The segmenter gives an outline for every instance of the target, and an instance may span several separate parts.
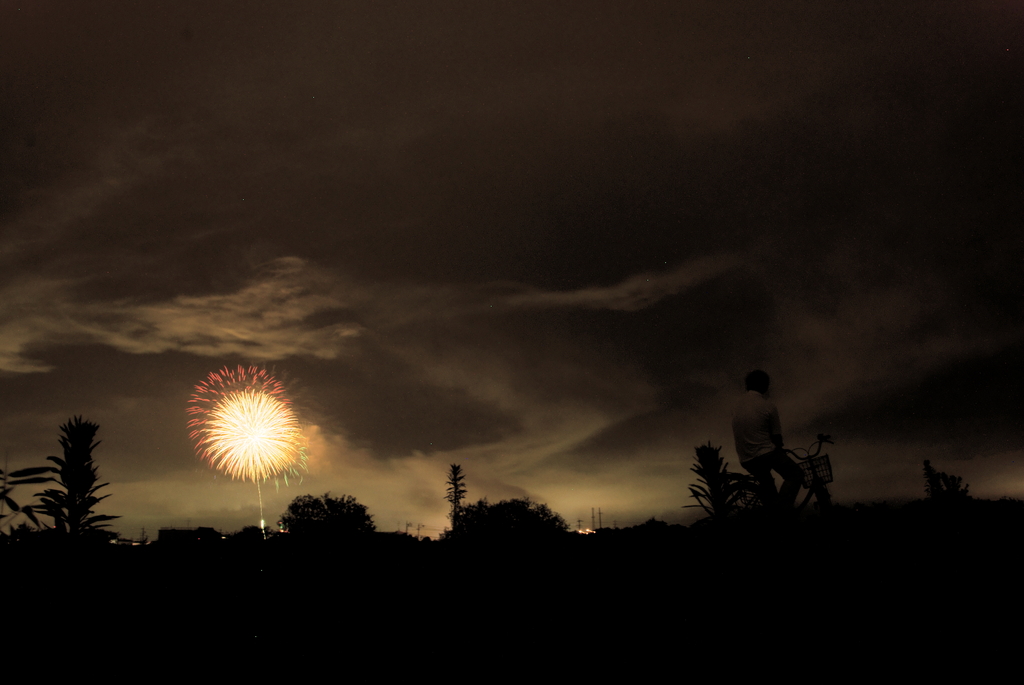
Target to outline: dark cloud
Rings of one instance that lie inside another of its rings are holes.
[[[968,459],[1017,448],[1024,425],[1021,394],[1019,388],[1024,355],[1024,346],[1018,342],[994,354],[955,361],[936,370],[921,382],[869,402],[864,400],[840,408],[824,420],[849,432],[856,431],[862,438],[901,444],[925,444],[949,458]]]

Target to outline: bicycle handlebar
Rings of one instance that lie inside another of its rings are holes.
[[[831,436],[826,434],[818,434],[816,442],[811,445],[809,449],[797,448],[805,452],[804,456],[797,454],[794,450],[786,449],[785,451],[800,461],[804,461],[818,456],[821,452],[823,444],[836,444],[831,440]],[[811,449],[814,449],[814,453],[811,455]]]

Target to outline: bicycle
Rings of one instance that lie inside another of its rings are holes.
[[[817,439],[808,449],[796,448],[804,454],[798,454],[796,450],[784,449],[786,453],[795,459],[797,464],[803,470],[803,485],[808,491],[802,502],[796,509],[797,513],[802,512],[812,497],[816,497],[818,508],[823,513],[831,510],[832,504],[827,484],[833,482],[832,470],[829,455],[820,453],[824,444],[834,444],[829,435],[818,434]],[[762,506],[758,481],[751,475],[741,474],[737,480],[740,494],[739,500],[745,510]]]

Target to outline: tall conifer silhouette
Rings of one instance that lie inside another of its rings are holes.
[[[462,501],[464,498],[467,490],[464,484],[465,475],[460,466],[456,464],[451,464],[448,475],[446,500],[451,504],[450,517],[452,526],[451,531],[453,535],[458,535],[462,530]]]

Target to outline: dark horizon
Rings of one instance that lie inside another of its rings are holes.
[[[0,431],[12,470],[46,463],[61,424],[77,414],[100,425],[95,460],[112,496],[101,505],[124,535],[190,522],[232,531],[259,522],[256,488],[213,471],[194,455],[184,412],[195,385],[223,366],[264,364],[288,389],[310,440],[309,472],[300,484],[262,488],[269,523],[299,494],[349,494],[368,506],[380,531],[423,523],[436,534],[445,525],[444,474],[451,462],[464,466],[470,501],[530,496],[573,522],[600,506],[606,522],[693,521],[689,497],[694,447],[711,441],[737,470],[728,414],[748,370],[768,371],[788,447],[808,446],[819,431],[833,435],[834,497],[839,502],[919,499],[922,461],[962,477],[976,497],[1024,497],[1021,379],[1024,375],[1024,240],[1021,233],[1023,11],[1017,2],[971,3],[707,2],[659,5],[516,3],[512,6],[236,2],[152,4],[34,2],[0,7]]]

